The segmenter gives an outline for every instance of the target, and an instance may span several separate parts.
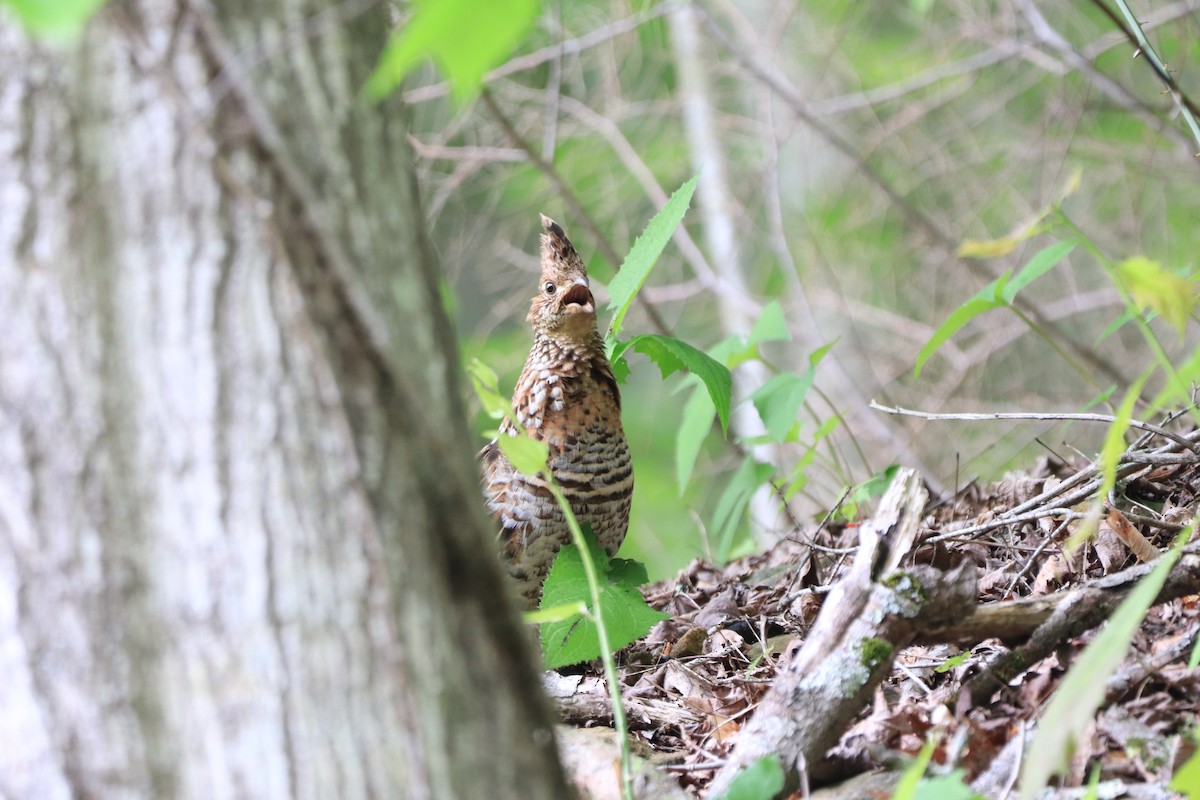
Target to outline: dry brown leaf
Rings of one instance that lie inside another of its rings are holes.
[[[1138,559],[1144,562],[1154,561],[1161,555],[1160,551],[1144,537],[1118,509],[1110,509],[1105,520],[1107,524],[1116,535],[1134,554]]]

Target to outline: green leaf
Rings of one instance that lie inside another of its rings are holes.
[[[773,755],[763,757],[746,767],[731,781],[727,789],[717,800],[770,800],[783,791],[785,783],[785,775],[778,756]]]
[[[522,435],[511,436],[504,433],[499,433],[496,437],[497,443],[514,467],[523,474],[530,476],[546,471],[549,452],[545,442]]]
[[[624,317],[661,253],[681,222],[688,208],[698,181],[698,174],[677,189],[665,205],[650,221],[629,252],[616,275],[609,284],[610,303],[608,308],[614,312],[606,338],[610,341],[615,340],[620,333]]]
[[[944,673],[963,665],[973,655],[972,651],[968,650],[954,656],[948,658],[935,668],[935,672],[940,673]]]
[[[78,36],[86,23],[97,10],[104,4],[105,0],[0,0],[0,5],[6,5],[13,9],[18,17],[29,32],[35,36],[53,41],[66,42]]]
[[[921,779],[916,788],[915,800],[986,800],[976,793],[964,782],[966,771],[962,769],[956,769],[949,774]]]
[[[760,315],[746,341],[747,345],[752,346],[767,341],[790,341],[792,336],[778,300],[772,300],[764,306]]]
[[[679,494],[682,496],[690,479],[697,458],[704,441],[711,429],[715,408],[709,395],[697,386],[684,406],[676,439],[675,461]]]
[[[919,377],[924,364],[935,352],[959,330],[976,317],[988,311],[1005,305],[1003,298],[1005,287],[1012,273],[1007,271],[956,309],[934,333],[918,354],[914,370],[914,377]]]
[[[764,424],[770,441],[781,442],[787,440],[796,420],[798,412],[814,382],[816,368],[836,342],[836,340],[813,352],[809,357],[810,366],[802,377],[791,373],[783,373],[770,379],[750,397]]]
[[[751,399],[766,429],[769,439],[775,442],[783,442],[796,421],[797,415],[809,388],[800,377],[792,373],[783,373],[770,379],[751,395]]]
[[[1171,372],[1166,377],[1166,384],[1152,402],[1154,408],[1164,408],[1170,406],[1185,406],[1190,405],[1190,393],[1192,384],[1200,384],[1200,347],[1198,347]]]
[[[1020,799],[1032,800],[1048,782],[1052,774],[1065,768],[1074,750],[1104,698],[1105,682],[1125,657],[1133,637],[1196,526],[1194,522],[1179,535],[1174,546],[1162,556],[1152,572],[1142,579],[1111,616],[1108,622],[1085,648],[1058,687],[1046,708],[1029,748],[1021,779]]]
[[[1197,299],[1193,283],[1187,279],[1164,270],[1158,263],[1142,256],[1137,256],[1118,263],[1117,268],[1117,277],[1123,288],[1131,294],[1140,309],[1151,308],[1174,326],[1182,334],[1189,316],[1194,311]]]
[[[1063,260],[1075,248],[1076,243],[1072,241],[1064,241],[1049,246],[1036,253],[1014,278],[1005,287],[1001,295],[1005,302],[1011,304],[1019,291],[1043,275]]]
[[[508,57],[527,32],[539,12],[540,0],[414,0],[412,16],[390,38],[375,70],[367,81],[366,91],[373,99],[381,99],[395,89],[406,75],[424,58],[432,57],[453,84],[453,92],[458,102],[464,102],[475,94],[487,72]]]
[[[913,761],[904,771],[893,792],[892,800],[915,800],[917,788],[930,762],[938,741],[936,736],[931,736],[923,745],[921,750]]]
[[[658,365],[664,379],[678,370],[685,369],[700,378],[707,389],[722,425],[723,430],[727,430],[732,398],[732,377],[728,368],[705,353],[677,339],[655,334],[642,334],[617,344],[613,350],[613,360],[617,359],[629,348],[645,355]]]
[[[573,617],[586,614],[588,609],[585,603],[580,601],[561,604],[536,610],[523,612],[522,617],[524,622],[530,624],[541,624],[564,621]]]
[[[719,564],[723,564],[728,560],[733,549],[734,537],[749,502],[755,491],[769,479],[774,471],[773,465],[760,463],[747,456],[728,483],[718,502],[713,516],[712,527],[716,534],[717,549],[712,558]]]
[[[548,610],[571,604],[582,604],[586,612],[547,622],[541,626],[540,635],[546,668],[551,669],[595,659],[601,654],[585,569],[579,549],[573,543],[561,547],[544,584],[541,607]],[[619,649],[647,633],[654,624],[670,616],[648,607],[637,586],[647,581],[645,566],[626,559],[610,559],[596,542],[594,534],[585,527],[585,541],[600,578],[603,616],[610,646]]]
[[[481,403],[486,414],[494,419],[500,420],[510,412],[510,403],[498,391],[498,378],[495,372],[487,365],[477,358],[472,358],[466,367],[474,391]]]
[[[1168,788],[1182,794],[1189,800],[1200,800],[1200,749],[1197,749],[1191,756],[1175,773]]]

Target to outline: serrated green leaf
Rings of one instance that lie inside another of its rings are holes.
[[[785,784],[785,775],[778,756],[770,755],[759,759],[742,770],[730,783],[727,789],[717,800],[770,800],[782,792]]]
[[[592,612],[591,597],[580,551],[573,543],[561,548],[544,583],[541,607],[548,609],[575,603],[582,603],[587,612],[541,625],[540,635],[546,668],[550,669],[591,660],[600,656],[599,637]],[[601,607],[610,646],[619,649],[647,633],[654,624],[670,616],[649,608],[637,587],[646,581],[645,567],[639,563],[624,559],[610,559],[598,545],[592,532],[585,528],[584,539],[600,580]]]
[[[927,360],[947,341],[959,330],[975,318],[988,311],[1005,305],[1003,298],[1004,289],[1011,275],[1009,270],[982,289],[971,298],[958,307],[934,333],[918,354],[914,370],[914,377],[919,377],[922,369]]]
[[[1065,768],[1077,743],[1083,735],[1104,698],[1106,680],[1116,669],[1127,654],[1132,639],[1195,527],[1194,523],[1179,535],[1174,546],[1162,556],[1156,566],[1128,595],[1070,668],[1047,706],[1028,750],[1021,778],[1020,800],[1032,800],[1047,784],[1051,776]]]
[[[411,70],[426,57],[432,57],[453,85],[453,93],[458,102],[464,102],[476,93],[486,73],[509,56],[531,26],[539,11],[539,0],[414,0],[412,16],[390,38],[375,70],[368,80],[365,88],[370,98],[381,99],[394,90]]]
[[[1003,289],[1002,296],[1007,303],[1012,303],[1017,293],[1050,270],[1068,256],[1077,244],[1072,241],[1064,241],[1049,246],[1037,252]]]
[[[681,222],[688,209],[698,181],[698,175],[692,178],[675,191],[664,206],[650,221],[629,252],[616,275],[609,284],[610,303],[608,307],[613,313],[606,340],[615,340],[619,334],[626,314],[661,253]]]
[[[728,368],[705,353],[677,339],[655,334],[642,334],[616,345],[614,351],[618,356],[631,348],[649,357],[659,368],[664,379],[676,371],[686,370],[699,377],[706,387],[722,425],[722,429],[727,431],[732,398],[732,377]]]
[[[687,486],[703,443],[710,431],[715,413],[715,407],[708,393],[697,386],[688,401],[684,406],[676,438],[675,459],[679,495],[682,496]]]
[[[546,471],[549,452],[545,442],[522,435],[511,436],[501,433],[496,438],[498,445],[512,464],[519,472],[530,476]]]
[[[1157,262],[1140,255],[1121,262],[1117,265],[1117,278],[1141,309],[1151,308],[1175,327],[1182,334],[1188,318],[1195,310],[1197,298],[1194,284],[1187,279],[1164,270]]]
[[[57,42],[66,42],[78,36],[86,23],[103,4],[106,0],[4,0],[0,5],[6,5],[13,9],[27,30],[35,36]]]

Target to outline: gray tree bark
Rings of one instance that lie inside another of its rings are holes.
[[[0,795],[6,798],[453,797],[564,797],[547,710],[517,618],[505,594],[478,488],[448,323],[441,305],[398,103],[371,106],[360,93],[390,27],[384,6],[291,0],[255,3],[147,0],[112,4],[91,21],[82,40],[62,48],[32,42],[7,19],[0,19],[0,680]]]

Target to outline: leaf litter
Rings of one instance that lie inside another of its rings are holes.
[[[848,568],[859,537],[856,523],[834,522],[796,530],[772,549],[719,566],[697,559],[674,578],[645,588],[648,604],[670,616],[618,654],[631,731],[637,749],[698,798],[737,743],[742,726],[811,628],[828,590]],[[1167,550],[1180,529],[1195,516],[1200,498],[1200,456],[1195,449],[1145,436],[1122,455],[1118,483],[1091,538],[1072,551],[1067,542],[1086,521],[1100,471],[1094,463],[1065,463],[1044,456],[1028,471],[987,486],[969,486],[946,501],[931,501],[906,564],[923,563],[946,569],[966,561],[978,567],[980,606],[1082,588]],[[898,769],[936,735],[932,773],[963,769],[967,783],[982,775],[1037,719],[1068,668],[1097,629],[1058,641],[1054,649],[977,703],[967,689],[990,657],[1020,643],[982,635],[974,642],[916,644],[899,652],[891,673],[827,756],[841,779],[883,768]],[[1106,698],[1072,760],[1061,786],[1085,786],[1094,768],[1115,796],[1174,796],[1164,789],[1194,750],[1200,700],[1200,670],[1188,667],[1200,630],[1200,586],[1150,608],[1119,668],[1106,686]],[[568,723],[584,727],[612,724],[603,682],[589,667],[580,674],[546,676],[547,686]],[[1182,437],[1195,444],[1200,431]]]

